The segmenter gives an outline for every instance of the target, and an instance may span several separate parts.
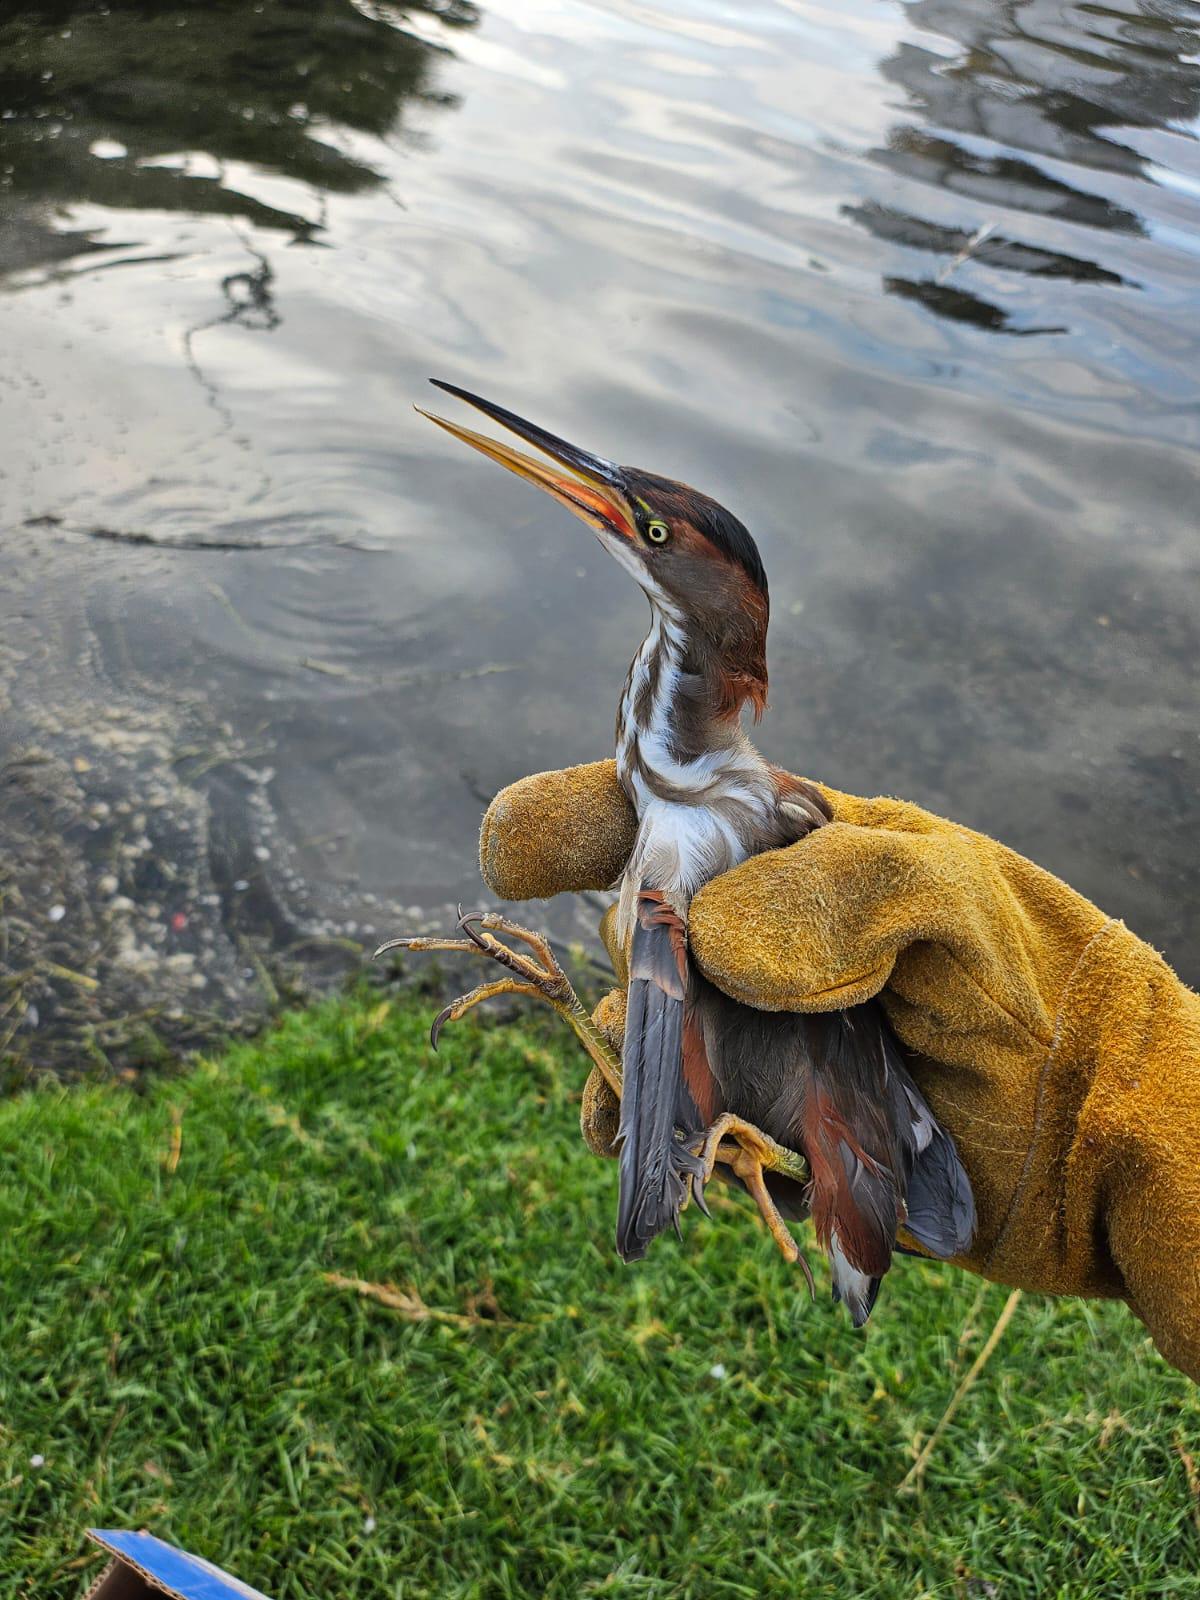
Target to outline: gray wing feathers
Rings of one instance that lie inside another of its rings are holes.
[[[676,1221],[687,1192],[688,1174],[700,1175],[700,1157],[690,1154],[676,1135],[677,1126],[687,1133],[699,1131],[700,1121],[683,1081],[682,1064],[686,991],[679,972],[679,959],[667,925],[638,923],[633,936],[623,1054],[623,1078],[619,1138],[621,1142],[617,1231],[617,1248],[624,1261],[640,1259],[655,1236]]]
[[[889,1064],[901,1093],[897,1110],[901,1128],[907,1130],[912,1152],[906,1192],[906,1229],[925,1248],[940,1258],[950,1258],[968,1249],[976,1228],[976,1209],[971,1185],[951,1136],[937,1122],[903,1062],[893,1041],[888,1039]]]

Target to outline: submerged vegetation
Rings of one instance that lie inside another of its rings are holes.
[[[114,1083],[31,1089],[1,1104],[0,1589],[75,1600],[99,1565],[81,1531],[89,1525],[143,1526],[217,1561],[273,1597],[660,1597],[1193,1595],[1198,1591],[1200,1408],[1194,1388],[1162,1364],[1125,1308],[1025,1298],[931,1455],[917,1495],[900,1486],[1007,1302],[1007,1292],[943,1267],[898,1261],[864,1338],[823,1297],[811,1305],[741,1198],[715,1192],[712,1223],[688,1213],[682,1246],[663,1240],[638,1268],[623,1268],[611,1247],[615,1169],[587,1155],[574,1127],[583,1065],[570,1043],[533,1020],[449,1028],[439,1058],[429,1056],[427,1004],[372,994],[289,1016],[278,1029],[180,1077],[154,1077],[138,1092]]]

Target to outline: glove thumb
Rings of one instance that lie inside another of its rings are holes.
[[[871,998],[887,983],[899,953],[917,936],[915,911],[936,894],[925,836],[833,822],[794,846],[756,856],[706,885],[693,900],[689,916],[690,947],[704,975],[732,997],[755,1008],[774,1011],[818,1011],[843,1009]]]

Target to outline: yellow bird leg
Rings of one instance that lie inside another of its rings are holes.
[[[432,1034],[434,1045],[443,1023],[457,1019],[473,1006],[494,995],[516,993],[543,999],[567,1022],[618,1098],[621,1091],[621,1064],[617,1055],[591,1020],[545,938],[506,919],[497,912],[469,912],[459,917],[459,927],[467,937],[458,939],[416,936],[390,940],[375,952],[376,957],[396,948],[420,952],[442,951],[480,955],[496,961],[514,973],[514,978],[480,986],[451,1003],[435,1021]],[[533,955],[511,949],[497,937],[497,932],[526,945]]]
[[[701,1187],[710,1181],[717,1163],[727,1166],[741,1180],[756,1203],[766,1226],[787,1261],[800,1265],[813,1295],[816,1290],[808,1263],[766,1185],[765,1172],[777,1172],[807,1186],[811,1176],[806,1158],[781,1145],[761,1130],[731,1113],[723,1113],[690,1146],[700,1155],[704,1165]]]
[[[434,1021],[430,1037],[435,1049],[443,1024],[457,1020],[484,1000],[509,993],[541,999],[564,1018],[619,1099],[622,1079],[620,1060],[578,998],[546,939],[493,911],[461,914],[458,925],[465,937],[406,936],[385,942],[375,953],[376,957],[394,949],[471,954],[494,960],[509,970],[512,976],[477,986],[445,1007]],[[807,1161],[744,1120],[725,1112],[692,1144],[704,1161],[703,1185],[710,1180],[717,1162],[730,1168],[755,1200],[766,1225],[786,1259],[801,1266],[812,1290],[812,1277],[807,1263],[768,1190],[764,1174],[773,1170],[807,1186],[810,1176]],[[509,948],[497,934],[526,945],[531,954]],[[697,1202],[703,1207],[702,1190],[696,1189]]]

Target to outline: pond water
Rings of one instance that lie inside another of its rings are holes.
[[[136,1063],[359,961],[359,947],[480,900],[474,842],[486,797],[522,772],[611,754],[613,708],[645,619],[645,602],[578,523],[416,417],[431,374],[471,387],[597,452],[693,482],[736,510],[757,536],[770,577],[772,706],[760,740],[773,759],[844,788],[900,793],[998,836],[1063,875],[1200,978],[1200,565],[1196,451],[1200,432],[1200,7],[1182,0],[495,0],[396,5],[383,0],[49,0],[5,7],[0,26],[0,580],[5,590],[0,818],[6,857],[0,1043],[34,1066]],[[586,901],[527,914],[575,937],[595,918]]]

